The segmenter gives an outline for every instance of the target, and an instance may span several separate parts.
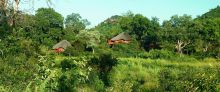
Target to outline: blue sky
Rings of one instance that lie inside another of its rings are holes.
[[[96,26],[99,23],[113,15],[121,15],[126,12],[130,10],[134,13],[138,13],[142,14],[148,18],[155,17],[159,18],[160,22],[164,21],[165,20],[169,20],[171,16],[176,15],[181,15],[185,14],[192,15],[193,18],[206,12],[220,4],[220,0],[52,0],[53,5],[51,7],[61,14],[65,17],[70,14],[73,13],[79,13],[83,18],[88,19],[91,23],[90,27]],[[30,2],[29,3],[25,2],[22,2],[20,8],[22,10],[24,10],[28,12],[34,13],[34,10],[37,10],[37,8],[42,7],[47,7],[45,0],[35,0],[35,2],[34,3]],[[34,9],[31,9],[30,4],[34,4]]]

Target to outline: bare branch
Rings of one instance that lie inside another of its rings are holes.
[[[187,45],[191,43],[191,41],[186,42],[188,43],[183,43],[185,44],[181,47],[183,48]]]
[[[176,48],[178,53],[182,54],[182,49],[186,46],[192,42],[190,41],[186,42],[179,40],[177,40],[177,44],[175,45],[175,49]]]

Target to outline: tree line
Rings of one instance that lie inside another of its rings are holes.
[[[135,14],[129,11],[121,15],[114,15],[105,20],[93,28],[85,29],[91,23],[86,19],[82,18],[79,13],[71,13],[65,18],[52,8],[39,8],[35,14],[30,14],[10,8],[4,8],[3,4],[11,6],[3,2],[9,0],[0,0],[0,66],[0,90],[23,91],[47,91],[69,91],[82,90],[82,88],[88,88],[103,92],[106,88],[110,90],[111,86],[117,90],[123,90],[127,87],[131,90],[138,90],[140,89],[166,91],[185,89],[183,90],[216,90],[218,78],[218,66],[213,67],[219,59],[220,55],[220,8],[219,6],[198,17],[193,18],[189,15],[184,15],[180,16],[176,15],[172,16],[169,20],[165,20],[161,25],[157,17],[148,18],[141,14]],[[107,40],[121,33],[125,32],[131,35],[132,41],[128,44],[116,44],[111,47],[107,44]],[[69,41],[72,45],[61,54],[57,54],[52,50],[52,46],[64,39]],[[213,62],[202,68],[194,61],[198,61]],[[177,61],[182,63],[187,62],[184,66],[178,66],[174,63],[169,61]],[[185,83],[191,83],[195,86],[185,86]],[[208,58],[213,57],[218,59]],[[153,84],[148,86],[148,83]],[[193,65],[195,68],[189,65]],[[131,57],[140,57],[134,58]]]
[[[38,53],[40,48],[43,47],[51,48],[55,44],[60,41],[64,39],[68,40],[73,45],[68,53],[75,54],[79,52],[90,51],[103,51],[108,50],[112,51],[125,50],[134,53],[131,51],[149,51],[155,49],[171,51],[178,54],[182,55],[182,54],[195,56],[200,57],[213,57],[218,58],[220,51],[220,20],[219,11],[220,7],[219,6],[206,13],[193,19],[190,15],[185,14],[181,16],[175,15],[168,20],[163,21],[161,25],[159,22],[159,18],[153,17],[150,19],[146,17],[141,14],[135,14],[129,11],[122,15],[115,15],[107,19],[95,27],[90,29],[86,29],[86,26],[90,25],[90,23],[87,19],[83,19],[79,14],[75,13],[69,14],[64,20],[64,17],[53,9],[51,8],[40,8],[37,10],[35,15],[27,14],[23,12],[16,12],[16,15],[13,15],[13,27],[8,21],[12,19],[6,15],[3,7],[1,10],[1,14],[0,35],[2,52],[7,53],[17,53],[17,52],[33,54],[34,53]],[[128,45],[117,45],[113,48],[109,48],[106,43],[107,40],[122,32],[128,32],[132,37],[132,42]]]

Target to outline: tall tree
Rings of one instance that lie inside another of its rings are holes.
[[[219,26],[220,22],[220,8],[218,5],[216,8],[212,9],[206,13],[195,19],[200,25],[200,31],[199,29],[198,33],[200,36],[202,41],[199,41],[203,43],[199,46],[202,46],[199,48],[202,48],[202,52],[210,56],[215,56],[216,58],[216,56],[220,57],[219,52],[220,54],[219,46],[220,48],[220,39],[219,41],[220,37],[220,29],[219,31],[220,24]]]
[[[18,11],[18,7],[20,2],[20,0],[1,0],[0,3],[0,12],[1,18],[0,23],[1,21],[5,22],[11,27],[15,25],[15,20],[14,20],[16,15]]]
[[[120,24],[122,29],[127,31],[131,34],[133,34],[136,38],[138,40],[141,42],[142,42],[143,38],[147,33],[147,31],[150,27],[149,28],[150,24],[150,20],[142,15],[140,14],[135,14],[135,15],[131,12],[130,11],[128,12],[123,16],[122,17],[120,21]]]
[[[202,37],[200,38],[203,40],[204,44],[201,46],[203,46],[203,50],[205,53],[209,53],[211,56],[216,55],[219,53],[220,41],[220,18],[208,18],[206,19],[200,20],[202,24],[203,27],[202,30],[199,31],[199,33]]]
[[[159,32],[161,29],[159,22],[159,19],[155,17],[154,17],[150,20],[150,24],[148,29],[144,38],[143,46],[145,50],[149,51],[151,49],[159,49],[159,42],[158,44],[159,39],[158,34],[159,36]]]
[[[146,33],[150,25],[150,20],[142,15],[140,14],[136,14],[134,17],[132,22],[131,23],[132,28],[131,33],[135,34],[137,39],[137,40],[141,40]]]
[[[162,32],[163,32],[161,37],[164,37],[162,38],[169,41],[165,41],[163,40],[162,42],[164,46],[165,44],[164,48],[165,47],[169,45],[170,45],[172,49],[173,48],[172,43],[173,43],[175,47],[174,47],[179,54],[182,54],[183,53],[183,49],[187,46],[192,43],[192,37],[194,37],[190,34],[193,33],[191,29],[190,31],[190,28],[193,24],[193,18],[192,20],[191,16],[186,15],[180,16],[175,15],[174,17],[173,15],[169,21],[165,21],[163,24],[163,28]]]
[[[97,31],[90,31],[82,30],[79,32],[80,33],[76,35],[76,41],[79,41],[85,44],[87,49],[88,48],[90,48],[88,47],[92,48],[92,52],[94,53],[95,52],[94,47],[95,49],[96,45],[97,47],[100,41],[100,33]]]
[[[80,30],[84,30],[86,27],[86,26],[90,25],[90,22],[86,19],[81,19],[83,18],[79,15],[81,14],[73,13],[69,15],[67,15],[67,18],[65,20],[65,24],[66,28],[71,30],[75,32],[75,33],[79,33]]]
[[[64,34],[62,27],[63,29],[63,21],[64,19],[61,14],[57,13],[54,9],[50,8],[40,8],[37,11],[36,15],[35,13],[36,25],[37,26],[35,26],[37,30],[35,30],[35,34],[32,34],[35,36],[33,36],[34,38],[32,39],[37,39],[40,41],[37,41],[43,44],[48,46],[52,46],[52,45],[60,40],[61,40],[62,34]]]
[[[39,8],[37,11],[36,16],[35,14],[36,18],[36,19],[38,22],[37,21],[38,26],[44,29],[49,28],[62,28],[63,26],[63,21],[64,19],[61,14],[57,13],[54,9],[50,8]]]
[[[19,9],[20,2],[24,0],[0,0],[0,16],[1,14],[0,19],[0,25],[1,27],[2,23],[6,23],[7,24],[3,24],[3,25],[14,28],[16,23],[16,17],[19,12],[20,12]],[[51,3],[51,0],[45,0],[48,4]],[[32,1],[36,1],[34,0],[29,0]]]
[[[131,31],[132,29],[131,23],[132,23],[134,15],[135,14],[130,11],[129,11],[125,13],[120,20],[120,24],[122,29],[125,30]]]

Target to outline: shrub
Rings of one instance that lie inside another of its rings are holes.
[[[215,62],[218,61],[214,58],[204,58],[203,61],[208,62]]]
[[[6,88],[10,91],[20,91],[24,90],[25,86],[32,80],[35,78],[34,74],[36,73],[37,69],[36,61],[30,61],[30,57],[29,60],[26,55],[22,53],[15,55],[9,55],[3,59],[0,59],[0,66],[1,64],[0,71],[0,84],[4,85],[8,85],[3,88],[7,89]],[[31,57],[33,58],[35,57]],[[34,60],[36,59],[32,59]]]
[[[171,59],[172,61],[183,62],[195,62],[199,61],[195,58],[191,56],[183,55],[182,56],[178,56]]]
[[[161,91],[175,91],[182,90],[177,87],[179,86],[175,86],[178,84],[178,81],[176,81],[177,79],[177,74],[173,72],[172,71],[172,70],[168,68],[164,68],[166,69],[162,69],[159,73],[159,75],[160,87]]]
[[[185,92],[199,91],[199,92],[203,91],[208,92],[216,92],[217,90],[218,79],[215,73],[216,73],[213,69],[207,68],[199,69],[201,68],[185,67],[183,68],[182,68],[177,72],[173,72],[170,68],[162,69],[159,74],[160,85],[160,89],[163,91],[179,91],[181,90]]]
[[[111,56],[113,55],[110,54],[103,54],[98,57],[95,57],[91,58],[90,62],[89,62],[93,67],[97,69],[98,72],[99,70],[99,78],[103,81],[106,86],[110,85],[109,84],[108,79],[108,75],[111,70],[112,70],[113,66],[116,66],[117,64],[117,59]]]
[[[115,91],[118,92],[122,91],[131,92],[131,91],[136,92],[145,92],[158,91],[158,86],[159,84],[157,76],[157,70],[155,70],[155,67],[152,67],[152,63],[151,65],[148,64],[150,64],[149,62],[143,59],[131,58],[123,58],[118,60],[119,64],[117,66],[113,67],[113,69],[109,76],[110,77],[109,82],[110,80],[110,85],[111,87],[107,89],[111,90],[109,89],[111,88],[112,90],[110,91]],[[145,65],[150,65],[148,66],[150,67],[146,66]]]
[[[71,60],[67,59],[63,59],[65,60],[61,61],[60,65],[63,71],[66,71],[72,69],[70,68],[74,68],[74,65],[73,65]]]
[[[161,49],[163,50],[152,49],[154,50],[150,50],[149,52],[145,52],[138,55],[139,57],[144,58],[158,59],[160,58],[161,60],[161,58],[166,59],[170,59],[174,57],[176,57],[176,56],[173,52],[165,50]]]
[[[59,75],[58,82],[58,90],[61,91],[70,91],[70,92],[79,90],[80,89],[82,88],[80,87],[85,87],[87,86],[82,86],[86,84],[89,78],[89,77],[91,70],[91,66],[90,68],[87,64],[87,59],[84,57],[78,57],[76,58],[65,59],[61,62],[61,66],[62,70],[64,70],[60,76]]]
[[[78,56],[82,54],[83,52],[83,51],[79,49],[78,51],[77,49],[73,47],[69,47],[62,53],[66,56]]]
[[[93,70],[93,72],[92,70],[89,76],[89,80],[87,84],[90,85],[91,85],[91,87],[95,90],[99,92],[103,92],[105,88],[105,86],[103,82],[99,77],[98,74],[99,76],[98,72]]]
[[[0,85],[0,92],[9,92],[9,89],[5,87]]]
[[[137,40],[133,39],[132,40],[129,44],[114,44],[111,49],[113,51],[112,55],[114,56],[121,57],[136,57],[139,52],[143,51],[144,50],[140,48],[139,43]]]

